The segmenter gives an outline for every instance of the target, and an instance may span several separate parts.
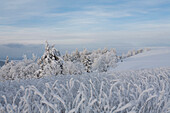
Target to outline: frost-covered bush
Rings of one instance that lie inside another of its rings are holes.
[[[66,53],[63,57],[64,61],[66,62],[70,61],[74,63],[75,64],[77,63],[83,65],[81,70],[85,70],[84,71],[89,73],[94,71],[105,72],[106,72],[108,68],[112,67],[113,69],[116,65],[117,59],[116,54],[116,50],[114,49],[109,50],[106,48],[105,48],[102,50],[99,49],[91,52],[87,51],[87,49],[83,49],[85,50],[79,52],[78,49],[70,54],[69,55],[66,51]]]
[[[113,49],[110,50],[110,51],[106,49],[105,49],[101,52],[100,50],[93,52],[91,56],[93,61],[93,62],[92,66],[93,70],[96,70],[100,72],[105,72],[109,69],[107,68],[112,68],[116,67],[117,58],[116,55],[116,51]]]
[[[108,67],[107,66],[106,61],[106,57],[102,55],[103,56],[101,56],[98,58],[94,59],[94,62],[92,66],[93,66],[93,70],[98,70],[100,72],[106,72]]]
[[[39,64],[35,63],[35,59],[34,58],[32,59],[27,59],[26,55],[25,57],[24,55],[24,59],[20,61],[14,61],[8,62],[3,66],[2,66],[0,70],[0,74],[1,80],[5,80],[3,79],[7,80],[22,79],[30,78],[34,78],[37,77],[33,74],[37,71],[35,70],[38,70],[38,65]]]
[[[84,67],[82,63],[78,62],[72,63],[74,62],[68,61],[66,62],[64,62],[63,67],[63,74],[65,75],[69,75],[67,74],[72,75],[81,75],[84,71]]]
[[[25,81],[16,82],[14,81],[9,84],[0,82],[0,112],[7,112],[18,113],[22,112],[37,113],[91,113],[170,113],[170,101],[169,97],[170,91],[170,68],[159,68],[157,69],[149,69],[134,71],[119,72],[109,73],[88,73],[81,76],[56,76],[51,78],[49,77],[42,78],[40,79],[27,81],[30,85],[25,86]],[[17,92],[12,92],[9,88],[13,89],[18,88]],[[9,96],[9,94],[13,94],[16,96]],[[7,88],[10,91],[5,92]]]

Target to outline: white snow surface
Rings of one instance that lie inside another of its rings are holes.
[[[160,47],[158,48],[149,48],[152,50],[142,53],[138,54],[134,56],[132,56],[123,60],[123,62],[119,62],[117,66],[114,70],[118,71],[127,70],[134,70],[150,68],[166,67],[170,67],[170,47]]]

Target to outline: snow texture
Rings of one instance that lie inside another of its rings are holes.
[[[99,113],[131,113],[129,112],[138,113],[170,113],[170,86],[170,68],[157,68],[155,69],[147,69],[134,71],[130,71],[109,73],[88,73],[84,75],[67,75],[46,77],[38,79],[19,80],[0,82],[0,112],[5,112],[22,113],[26,112],[33,113],[47,113],[45,112],[54,113],[52,112],[59,113],[86,113],[90,112]]]

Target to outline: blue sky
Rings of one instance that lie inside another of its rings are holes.
[[[67,45],[74,44],[72,45],[81,44],[101,44],[105,45],[113,43],[128,43],[135,46],[146,44],[153,44],[170,45],[170,0],[0,0],[0,44],[18,43],[23,44],[43,44],[47,40],[52,43],[56,44]]]

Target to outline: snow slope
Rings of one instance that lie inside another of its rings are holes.
[[[119,71],[126,70],[135,70],[149,68],[166,67],[170,67],[170,47],[164,47],[160,48],[151,48],[151,50],[143,53],[138,54],[134,56],[124,59],[123,62],[119,62],[117,67],[113,70]]]

